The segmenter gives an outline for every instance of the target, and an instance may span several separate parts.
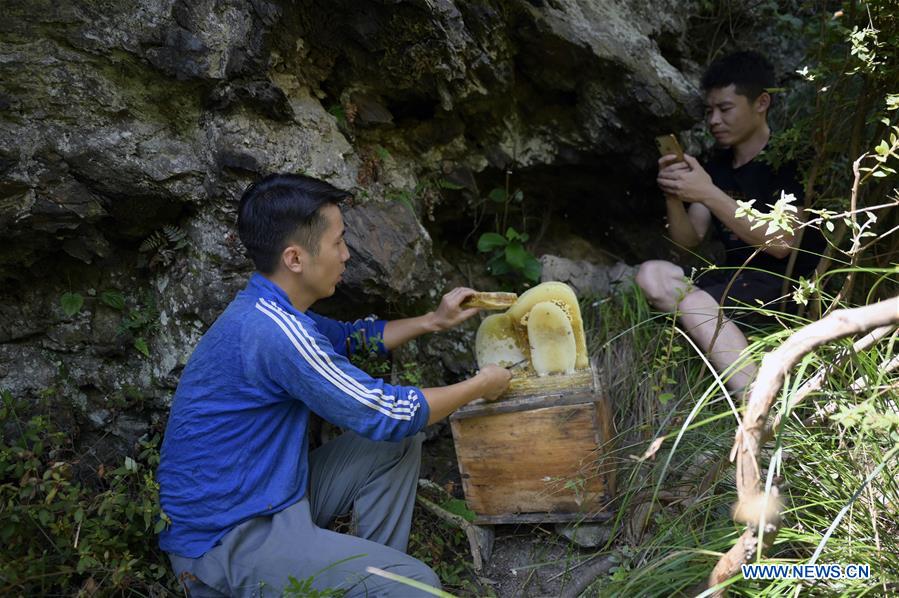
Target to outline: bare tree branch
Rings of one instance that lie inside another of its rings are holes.
[[[833,361],[820,369],[800,387],[791,398],[789,410],[793,409],[808,396],[821,389],[826,378],[835,368],[844,363],[846,359],[869,348],[895,329],[894,325],[888,325],[877,328],[856,341],[851,349],[838,354]],[[764,442],[771,438],[780,426],[784,414],[781,412],[776,415],[770,425],[765,428]]]
[[[731,549],[721,557],[709,578],[709,588],[719,584],[739,573],[742,565],[751,562],[758,553],[772,544],[780,528],[779,489],[774,485],[767,496],[763,490],[761,468],[758,461],[764,438],[768,413],[789,371],[806,355],[818,347],[838,339],[863,334],[880,327],[899,323],[899,296],[875,304],[858,308],[837,310],[819,321],[809,324],[792,335],[779,348],[765,356],[752,390],[742,423],[738,428],[733,453],[736,459],[736,477],[738,496],[735,518],[747,525],[746,530]],[[717,595],[723,595],[724,590],[720,590]]]

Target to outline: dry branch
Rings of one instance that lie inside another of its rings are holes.
[[[617,554],[612,554],[596,560],[587,565],[585,569],[577,575],[573,577],[562,593],[560,594],[560,598],[576,598],[582,594],[600,575],[605,575],[621,561]]]
[[[737,514],[742,513],[747,528],[732,548],[722,556],[710,576],[709,587],[714,586],[727,580],[741,571],[741,565],[751,562],[759,549],[758,542],[762,542],[762,550],[772,544],[780,528],[779,508],[762,520],[763,528],[759,528],[761,513],[777,502],[779,491],[775,485],[769,495],[773,503],[764,495],[759,457],[764,439],[768,414],[788,372],[807,354],[819,347],[835,340],[866,333],[882,326],[899,323],[899,296],[869,306],[834,311],[823,319],[806,326],[789,337],[779,348],[765,356],[752,389],[742,424],[738,429],[733,454],[736,459],[736,477],[738,496]],[[748,506],[755,505],[760,508],[753,509]],[[720,590],[717,595],[723,595],[724,591]]]
[[[897,328],[892,325],[887,325],[876,329],[856,341],[850,350],[844,351],[837,355],[834,360],[820,369],[800,387],[792,397],[789,410],[793,409],[808,396],[821,389],[828,375],[837,367],[843,364],[848,358],[869,348]],[[774,418],[772,422],[766,429],[764,440],[766,441],[774,436],[775,432],[779,429],[784,413],[780,412]]]

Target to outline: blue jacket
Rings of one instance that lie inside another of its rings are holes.
[[[337,425],[374,440],[398,441],[421,430],[427,422],[430,410],[419,388],[394,386],[373,378],[351,364],[346,356],[357,344],[359,330],[370,339],[383,337],[385,321],[363,320],[346,324],[294,308],[283,290],[257,272],[201,339],[182,374],[174,399],[162,447],[158,474],[162,509],[173,521],[160,535],[160,547],[168,552],[191,558],[202,556],[236,525],[251,518],[280,512],[306,495],[308,479],[308,421],[311,410]]]

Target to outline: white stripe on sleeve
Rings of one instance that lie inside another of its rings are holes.
[[[273,303],[260,299],[255,307],[274,321],[285,334],[301,356],[315,371],[336,388],[359,402],[391,418],[401,420],[410,420],[421,406],[414,392],[410,392],[408,400],[397,400],[391,395],[385,396],[381,389],[369,389],[340,369],[332,362],[326,353],[321,350],[296,318]]]

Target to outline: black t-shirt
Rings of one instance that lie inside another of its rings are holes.
[[[745,201],[755,199],[754,208],[764,213],[770,212],[775,202],[780,199],[782,191],[795,196],[794,205],[801,210],[804,203],[804,191],[795,163],[786,163],[776,170],[769,164],[757,158],[737,168],[733,167],[733,152],[730,148],[718,151],[706,165],[706,169],[715,185],[735,200]],[[801,246],[791,277],[808,276],[815,268],[825,247],[825,242],[819,230],[813,227],[805,227]],[[712,221],[724,245],[726,258],[725,267],[739,268],[757,249],[747,244],[713,215]],[[782,274],[786,273],[789,257],[781,259],[760,251],[746,267]]]

